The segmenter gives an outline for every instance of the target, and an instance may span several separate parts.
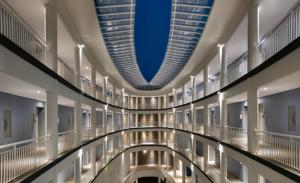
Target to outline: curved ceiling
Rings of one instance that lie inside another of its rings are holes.
[[[213,0],[168,0],[164,1],[158,0],[149,1],[141,0],[94,0],[99,23],[100,27],[107,49],[114,64],[123,77],[134,87],[141,90],[156,90],[161,88],[170,82],[182,69],[188,61],[197,45],[203,32],[213,4]]]

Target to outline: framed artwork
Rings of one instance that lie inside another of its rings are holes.
[[[3,126],[4,124],[3,129],[4,131],[3,135],[4,133],[4,138],[8,138],[12,137],[11,121],[11,111],[7,110],[4,110],[3,113]]]
[[[288,130],[291,131],[296,131],[296,106],[294,105],[292,106],[288,106]]]

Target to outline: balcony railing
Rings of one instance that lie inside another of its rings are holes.
[[[220,139],[220,135],[221,129],[219,125],[215,125],[217,126],[208,126],[207,128],[208,132],[207,132],[209,136],[212,136]]]
[[[215,92],[220,89],[220,80],[218,77],[217,79],[213,81],[208,83],[207,90],[207,94],[205,95],[208,95]]]
[[[277,53],[282,49],[292,42],[294,40],[300,36],[300,11],[299,2],[290,12],[286,18],[281,22],[269,33],[263,38],[257,46],[258,51],[259,53],[258,58],[259,64],[265,61]]]
[[[195,132],[203,135],[204,133],[204,124],[201,124],[199,125],[196,123],[194,131]]]
[[[45,63],[45,51],[47,46],[43,40],[37,36],[36,35],[28,25],[20,18],[11,11],[6,9],[0,2],[0,33],[9,39],[38,60],[43,63]]]
[[[257,154],[264,157],[265,158],[281,163],[290,167],[300,170],[300,137],[298,136],[287,135],[278,133],[263,131],[257,131],[258,145],[258,149]]]
[[[6,145],[0,146],[0,182],[3,183],[8,182],[21,175],[31,170],[40,166],[48,161],[46,148],[47,144],[48,137],[44,136],[46,137],[42,137],[28,140],[10,144]]]
[[[247,148],[247,129],[238,128],[226,126],[224,127],[225,139],[225,140],[229,142],[237,145],[243,148]]]
[[[91,138],[92,138],[92,131],[93,131],[92,127],[85,127],[87,128],[82,128],[82,133],[81,131],[82,135],[81,133],[82,137],[83,140],[87,140]]]
[[[75,139],[74,136],[74,132],[72,131],[68,131],[64,132],[58,133],[58,152],[61,153],[66,151],[67,150],[71,149],[74,145],[75,144],[74,139]]]
[[[248,52],[245,52],[239,57],[228,67],[227,76],[227,84],[229,84],[247,74],[247,60]]]
[[[60,59],[58,57],[58,74],[72,84],[75,84],[74,81],[75,78],[74,71]]]

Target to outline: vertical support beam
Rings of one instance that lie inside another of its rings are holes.
[[[108,139],[106,138],[108,138],[106,135],[104,142],[103,150],[104,154],[104,164],[108,163],[107,162],[107,147]]]
[[[104,77],[103,88],[103,98],[104,102],[107,102],[107,89],[108,77],[106,76]]]
[[[220,44],[218,45],[219,51],[220,67],[221,71],[220,69],[220,88],[222,88],[226,86],[227,78],[227,64],[226,51],[225,47],[226,48],[224,44]]]
[[[192,101],[196,100],[195,99],[195,91],[194,93],[195,87],[195,77],[194,76],[190,76],[191,80],[192,92],[191,102]]]
[[[250,78],[248,81],[247,99],[248,107],[248,151],[252,153],[256,153],[257,149],[257,139],[256,132],[258,125],[258,90],[254,83],[252,79]]]
[[[136,154],[135,159],[135,165],[138,166],[138,151],[136,151],[135,154]]]
[[[95,67],[91,66],[91,80],[92,94],[93,97],[96,98],[96,72]]]
[[[115,105],[116,105],[116,86],[113,85],[112,96],[112,104]]]
[[[132,105],[131,107],[131,96],[132,95],[128,94],[128,109],[131,109]]]
[[[204,145],[204,173],[207,173],[208,171],[208,155],[209,147],[207,143],[203,143]]]
[[[191,117],[192,131],[193,133],[195,130],[195,121],[194,108],[194,104],[191,104],[191,111],[190,109],[191,113],[191,115],[190,113]]]
[[[227,154],[225,152],[221,152],[220,154],[221,158],[221,183],[226,183],[227,175]]]
[[[182,183],[185,183],[186,173],[186,165],[184,161],[182,161]]]
[[[107,116],[108,109],[108,105],[105,105],[104,108],[104,112],[103,116],[104,120],[103,119],[104,127],[104,134],[107,134],[107,125],[108,121]]]
[[[79,146],[81,143],[81,125],[82,127],[81,122],[82,113],[81,106],[80,98],[79,96],[78,100],[75,101],[74,118],[74,131],[76,135],[76,146]]]
[[[169,95],[166,95],[166,108],[169,108]],[[170,105],[170,107],[171,107],[171,106]]]
[[[204,76],[204,89],[203,91],[204,95],[203,93],[204,96],[208,95],[208,65],[205,65],[203,70]]]
[[[49,135],[48,150],[48,156],[50,160],[54,160],[57,156],[58,152],[58,96],[57,91],[47,91],[46,94],[46,110],[47,130],[47,134]]]
[[[186,87],[185,89],[185,84],[184,84],[181,89],[182,89],[182,104],[185,104],[186,100],[185,96],[186,90],[185,92]]]
[[[135,132],[135,144],[138,145],[138,132],[139,131]]]
[[[174,108],[177,104],[177,98],[176,93],[176,89],[171,90],[173,91],[173,99],[174,103],[173,101],[173,106]]]
[[[82,160],[82,156],[80,153],[79,157],[77,157],[74,161],[74,169],[75,183],[81,183],[81,173],[82,171],[81,169],[82,165],[81,167]]]
[[[92,138],[95,138],[96,136],[96,104],[93,100],[91,103],[91,120],[92,134],[91,133]]]
[[[191,147],[192,157],[192,161],[196,160],[195,159],[195,155],[196,151],[195,153],[196,149],[196,141],[193,134],[191,134]]]
[[[58,68],[57,59],[58,61],[57,54],[57,10],[54,4],[50,1],[44,5],[45,9],[45,33],[47,49],[46,50],[46,65],[50,68],[55,72],[58,73]]]
[[[75,71],[74,73],[75,84],[77,87],[77,88],[81,90],[81,70],[82,56],[82,52],[83,46],[79,46],[79,45],[74,48],[75,62]]]
[[[252,70],[252,69],[256,67],[257,63],[258,54],[257,45],[259,41],[259,0],[252,0],[252,2],[251,2],[248,14],[248,72]]]
[[[92,176],[95,177],[96,175],[96,146],[92,146],[90,150],[90,154],[91,158],[90,157],[91,162],[91,166]]]
[[[209,110],[208,112],[208,105],[206,102],[203,107],[203,114],[204,124],[205,122],[204,127],[204,133],[207,137],[208,135],[209,129],[208,129],[210,125],[209,123],[208,114]]]
[[[124,97],[125,95],[125,91],[124,87],[121,91],[121,104],[122,108],[127,108],[127,106],[124,106],[124,105],[125,101],[124,103],[125,99]]]
[[[219,93],[220,110],[221,124],[221,139],[225,140],[226,136],[226,131],[227,127],[226,129],[227,123],[227,107],[226,94],[224,91],[223,93]]]
[[[176,157],[175,157],[173,153],[173,176],[176,177],[177,165]]]
[[[158,166],[161,166],[162,162],[161,164],[161,151],[158,151]]]
[[[156,114],[158,115],[158,126],[161,127],[162,127],[161,117],[161,113]]]

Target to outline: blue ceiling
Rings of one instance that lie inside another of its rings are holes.
[[[178,75],[191,56],[200,39],[203,32],[213,5],[213,0],[94,0],[98,19],[101,31],[108,51],[114,64],[120,73],[133,87],[143,90],[153,90],[162,88]]]

